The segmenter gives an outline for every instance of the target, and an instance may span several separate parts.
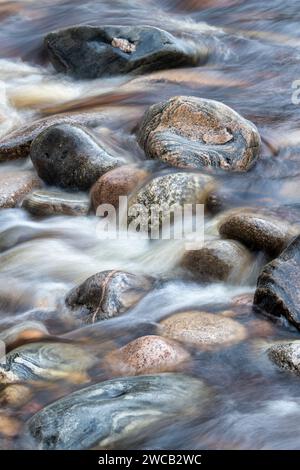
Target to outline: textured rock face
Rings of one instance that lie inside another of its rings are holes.
[[[179,96],[151,106],[145,115],[139,130],[138,137],[139,142],[148,157],[162,160],[174,166],[180,167],[197,168],[208,167],[234,171],[248,171],[255,162],[258,156],[260,145],[260,136],[255,126],[223,103],[211,100],[192,97]]]
[[[67,379],[73,375],[83,373],[95,363],[95,358],[78,346],[56,342],[36,342],[21,346],[6,355],[6,363],[0,367],[0,383],[8,383],[21,381],[44,380],[55,380],[65,378]]]
[[[136,304],[153,286],[154,279],[149,276],[136,275],[125,272],[111,270],[113,271],[104,271],[93,275],[69,293],[66,298],[66,305],[73,310],[75,315],[81,318],[84,322],[91,323],[113,317],[125,312],[128,309]]]
[[[157,372],[165,372],[175,370],[181,363],[189,359],[189,353],[182,348],[179,344],[174,341],[155,335],[137,338],[118,350],[111,353],[107,356],[106,361],[109,369],[116,373],[123,375],[134,375],[147,374]]]
[[[300,341],[295,341],[293,342],[274,345],[268,349],[268,355],[271,360],[280,367],[284,369],[289,370],[298,374],[300,373]]]
[[[297,229],[286,222],[260,214],[241,212],[229,216],[219,225],[219,231],[222,236],[240,241],[252,249],[264,251],[271,255],[279,255],[297,233]]]
[[[70,215],[74,216],[76,215],[80,216],[87,215],[89,210],[89,197],[83,193],[82,194],[51,190],[38,190],[40,191],[35,191],[26,196],[22,203],[22,207],[33,215],[40,216],[63,215]]]
[[[258,279],[256,292],[254,298],[254,305],[259,308],[262,312],[278,317],[284,317],[297,328],[300,329],[300,286],[299,282],[300,278],[300,235],[282,252],[280,256],[272,261],[264,267]]]
[[[172,315],[161,322],[158,329],[160,334],[177,340],[186,343],[206,349],[210,349],[229,346],[238,343],[247,337],[247,332],[244,326],[232,319],[218,314],[196,311],[189,311]]]
[[[34,189],[41,187],[41,182],[37,176],[33,172],[29,171],[13,170],[15,171],[5,171],[0,174],[0,208],[10,208],[14,207],[21,201],[23,197]]]
[[[124,165],[108,172],[97,181],[92,188],[91,193],[91,200],[92,206],[95,211],[100,204],[111,204],[116,208],[119,206],[119,196],[127,196],[140,185],[143,183],[150,174],[147,170],[131,165]]]
[[[30,152],[31,159],[41,179],[47,183],[65,188],[84,190],[89,189],[98,178],[111,169],[124,163],[123,159],[113,157],[103,148],[99,144],[87,130],[81,127],[68,124],[53,125],[46,129],[35,138],[31,145]]]
[[[194,277],[203,282],[225,281],[234,282],[240,282],[243,277],[246,276],[253,262],[253,258],[247,249],[238,242],[231,240],[213,240],[205,243],[202,249],[187,251],[181,262],[181,266],[187,269],[192,273]]]
[[[148,26],[106,26],[102,27],[84,26],[77,26],[50,33],[45,37],[45,45],[52,63],[58,72],[66,73],[76,78],[93,78],[131,73],[140,74],[160,69],[184,66],[194,66],[200,61],[205,61],[207,54],[207,49],[203,46],[196,47],[175,37],[163,30]]]
[[[124,445],[126,439],[145,431],[154,424],[163,425],[175,416],[177,420],[181,416],[198,413],[205,407],[209,392],[206,386],[201,381],[182,374],[163,374],[134,377],[125,377],[100,383],[73,393],[49,405],[32,417],[27,424],[28,433],[32,436],[36,445],[40,449],[69,449],[110,448],[115,445]]]

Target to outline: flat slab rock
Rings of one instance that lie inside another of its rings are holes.
[[[266,265],[263,269],[258,279],[256,292],[254,298],[254,306],[264,313],[277,317],[284,317],[293,325],[300,330],[300,235],[294,239],[294,240],[282,253],[281,255]]]
[[[197,46],[175,37],[167,32],[151,26],[105,26],[101,27],[87,26],[75,26],[73,27],[52,32],[46,36],[44,42],[51,61],[56,70],[81,79],[90,79],[98,77],[132,73],[139,74],[166,68],[185,66],[194,66],[207,59],[207,49],[205,45],[201,44]]]
[[[22,208],[26,209],[30,214],[38,216],[65,215],[80,216],[87,215],[89,210],[89,197],[83,193],[70,193],[58,190],[38,190],[27,195],[22,202]]]
[[[156,424],[160,426],[180,417],[198,413],[204,408],[208,397],[209,391],[202,381],[185,375],[169,374],[150,375],[135,377],[127,377],[106,381],[83,389],[69,395],[47,406],[32,417],[27,424],[28,435],[32,437],[34,445],[39,449],[82,449],[99,448],[106,449],[116,445],[121,445],[130,437],[143,433],[151,432],[151,426]]]
[[[145,114],[138,133],[138,141],[148,157],[162,160],[171,165],[182,168],[196,168],[200,169],[204,167],[217,168],[233,171],[246,171],[250,169],[258,158],[260,146],[260,136],[255,125],[221,102],[189,96],[178,96],[151,106]]]
[[[10,208],[14,207],[21,201],[23,197],[34,189],[41,187],[41,182],[39,178],[31,171],[21,170],[13,170],[1,172],[0,177],[0,208]]]

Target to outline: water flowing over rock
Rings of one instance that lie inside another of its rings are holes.
[[[91,277],[70,291],[66,298],[66,304],[74,313],[77,316],[85,322],[90,323],[101,320],[108,319],[123,313],[138,302],[152,287],[154,283],[154,279],[149,276],[137,275],[131,273],[115,270],[99,272]]]
[[[171,315],[171,316],[160,322],[158,330],[161,335],[208,350],[216,348],[220,348],[230,346],[240,342],[247,337],[247,331],[245,327],[235,320],[226,317],[219,314],[196,311],[189,311]]]
[[[260,136],[255,126],[223,103],[211,100],[193,97],[178,96],[152,106],[145,114],[139,130],[138,137],[139,143],[149,158],[160,159],[171,165],[182,168],[195,168],[199,169],[206,167],[234,171],[246,171],[250,169],[258,158],[260,143]]]
[[[76,126],[68,124],[61,124],[52,126],[46,129],[34,139],[31,145],[30,152],[31,159],[35,167],[40,178],[49,184],[71,189],[88,190],[98,178],[108,171],[124,163],[123,159],[114,157],[107,152],[95,139],[87,130],[80,126]]]
[[[185,268],[198,280],[204,282],[225,281],[235,283],[240,283],[243,278],[247,278],[254,260],[248,249],[238,242],[231,240],[221,240],[218,239],[205,242],[203,247],[197,250],[187,250],[181,262],[181,266]]]
[[[136,375],[172,371],[179,367],[182,362],[187,361],[189,357],[189,353],[185,350],[176,342],[157,335],[150,335],[137,338],[118,350],[111,353],[107,356],[106,361],[108,367],[113,373],[123,375]]]
[[[258,308],[262,312],[278,318],[283,317],[287,319],[290,323],[300,330],[300,236],[298,236],[293,241],[281,254],[280,256],[269,263],[264,267],[257,281],[257,287],[254,298],[254,306]]]
[[[238,240],[247,246],[252,249],[265,251],[271,255],[279,255],[300,230],[281,220],[274,217],[269,217],[263,214],[253,213],[246,209],[245,212],[242,210],[225,218],[221,223],[219,227],[220,235],[226,238]]]
[[[38,216],[65,215],[80,216],[87,215],[89,210],[89,199],[87,195],[83,193],[80,194],[76,193],[72,193],[56,190],[39,190],[28,194],[22,202],[22,207],[33,215]]]
[[[167,32],[151,26],[105,26],[101,27],[87,26],[75,26],[70,28],[64,29],[49,33],[45,38],[45,45],[52,63],[57,71],[66,73],[76,78],[93,78],[131,73],[140,74],[160,69],[184,66],[194,66],[207,59],[207,49],[204,44],[196,45],[175,37]]]
[[[36,445],[40,449],[78,449],[101,448],[105,449],[125,444],[127,438],[151,431],[153,425],[163,426],[172,420],[176,415],[177,422],[180,417],[199,413],[206,405],[209,391],[202,381],[180,374],[163,374],[134,377],[125,377],[99,383],[71,394],[47,406],[31,418],[27,424],[28,433],[32,436]]]

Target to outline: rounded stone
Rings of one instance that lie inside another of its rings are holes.
[[[184,96],[177,96],[165,101],[151,106],[145,114],[138,133],[138,141],[148,157],[162,160],[173,166],[184,168],[199,168],[207,167],[235,171],[246,171],[250,169],[258,158],[260,146],[260,137],[256,127],[233,110],[221,102],[200,98]]]
[[[24,197],[34,189],[41,187],[42,182],[36,175],[33,171],[23,170],[16,169],[16,170],[5,171],[1,170],[0,179],[0,209],[5,208],[9,208],[16,207]]]
[[[4,388],[0,390],[0,405],[3,407],[9,406],[15,408],[20,407],[27,403],[31,399],[32,395],[32,391],[28,386],[21,384],[7,384]]]
[[[31,159],[36,170],[41,179],[48,184],[70,189],[87,190],[96,182],[98,178],[108,171],[120,165],[125,162],[121,158],[110,155],[90,133],[88,130],[78,125],[64,124],[49,126],[35,138],[32,143],[30,149],[30,153]]]
[[[154,279],[149,276],[137,275],[131,273],[114,270],[109,271],[105,271],[95,274],[73,289],[68,293],[65,300],[67,307],[73,311],[76,317],[79,317],[84,323],[93,323],[100,320],[108,319],[123,313],[138,302],[152,287],[154,283]]]
[[[279,255],[297,233],[297,229],[286,222],[257,213],[245,212],[242,211],[228,216],[220,223],[219,228],[220,235],[226,238],[237,240],[241,242],[250,248],[256,250],[261,250],[266,252],[271,255]]]
[[[202,282],[228,281],[234,283],[240,283],[242,278],[246,278],[253,263],[253,258],[250,252],[240,243],[233,240],[219,240],[218,239],[205,242],[203,247],[198,250],[190,250],[185,253],[180,265],[186,269],[198,280]]]
[[[150,174],[147,170],[133,165],[125,165],[114,169],[104,174],[94,185],[91,190],[91,201],[93,209],[96,211],[98,206],[102,204],[112,204],[116,209],[119,205],[119,196],[128,196],[144,182]]]
[[[6,349],[13,349],[18,347],[27,342],[36,341],[42,338],[49,336],[47,328],[41,322],[35,321],[24,321],[5,330],[0,333],[0,341],[4,342],[6,346]]]
[[[284,369],[289,370],[295,373],[300,374],[300,341],[292,341],[294,342],[280,344],[276,344],[269,348],[267,352],[269,357],[275,364]]]
[[[211,349],[230,346],[238,343],[247,338],[247,331],[245,327],[238,322],[230,318],[217,314],[198,311],[189,311],[172,315],[159,323],[158,331],[162,335],[189,344],[205,349]]]
[[[209,394],[209,390],[202,381],[183,374],[174,373],[118,378],[93,385],[73,393],[47,406],[36,414],[27,422],[26,429],[37,449],[96,449],[120,448],[120,445],[125,446],[129,439],[136,439],[142,434],[154,435],[155,429],[160,429],[176,419],[177,424],[183,418],[201,413],[207,405]]]
[[[27,195],[23,201],[21,206],[33,215],[38,216],[67,215],[76,216],[76,215],[80,216],[87,215],[89,210],[89,199],[86,194],[70,193],[57,190],[38,190],[40,191],[35,191]]]
[[[165,372],[175,370],[183,362],[189,360],[189,353],[174,341],[157,335],[150,335],[137,338],[118,350],[108,354],[106,358],[106,362],[109,369],[118,374],[123,375],[137,375],[158,372]]]

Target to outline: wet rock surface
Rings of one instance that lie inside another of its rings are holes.
[[[40,191],[35,191],[27,195],[22,202],[21,206],[33,215],[38,216],[66,215],[79,216],[87,215],[89,210],[89,199],[87,195],[83,193],[72,193],[56,190],[38,190]]]
[[[15,325],[0,332],[0,341],[4,342],[7,350],[13,349],[22,345],[27,342],[40,340],[42,338],[49,336],[49,333],[46,327],[42,322],[34,321],[24,321],[19,324]]]
[[[240,283],[243,278],[246,279],[249,273],[254,260],[250,252],[241,244],[233,240],[219,240],[218,239],[205,242],[203,248],[192,250],[187,250],[180,264],[184,268],[188,270],[198,281],[206,282],[225,281],[235,283]]]
[[[205,406],[209,391],[202,381],[180,374],[161,374],[117,379],[106,381],[78,391],[49,405],[32,417],[27,424],[28,433],[33,439],[39,449],[69,449],[110,448],[116,445],[124,445],[127,439],[134,435],[151,432],[151,426],[156,424],[162,426],[171,421],[174,416],[178,419],[182,416],[198,412]]]
[[[216,101],[192,97],[178,96],[151,106],[145,115],[139,130],[138,137],[139,142],[149,158],[160,159],[171,165],[182,168],[195,168],[199,169],[206,167],[234,171],[246,171],[250,169],[258,158],[260,143],[260,136],[255,126],[226,105]]]
[[[0,177],[0,208],[11,208],[17,206],[18,204],[26,194],[32,191],[32,190],[41,186],[41,182],[39,178],[31,171],[27,170],[16,170],[12,171],[7,171],[1,172]]]
[[[157,335],[151,335],[138,338],[132,341],[118,350],[111,353],[107,356],[106,361],[108,367],[113,373],[123,375],[136,375],[172,371],[179,367],[181,363],[189,359],[189,353],[185,350],[176,342]]]
[[[291,324],[300,330],[300,291],[299,287],[300,271],[300,235],[294,239],[294,240],[281,254],[280,256],[269,263],[264,267],[257,281],[257,287],[254,298],[254,306],[264,313],[278,318],[282,317],[287,319]]]
[[[300,374],[300,341],[295,341],[293,342],[274,345],[268,349],[267,353],[269,358],[277,365],[283,369],[291,371],[295,373]]]
[[[160,29],[148,26],[106,26],[102,27],[86,26],[76,26],[71,28],[55,31],[47,35],[44,42],[51,61],[57,71],[69,74],[76,78],[93,78],[130,73],[140,74],[160,69],[184,66],[193,66],[207,58],[207,50],[204,45],[194,46],[189,42],[176,38],[167,32]]]
[[[229,216],[220,224],[219,229],[220,235],[226,238],[238,240],[250,248],[257,250],[262,250],[271,255],[279,255],[300,230],[279,219],[273,218],[263,214],[256,213],[252,213],[246,210]]]
[[[6,363],[0,366],[0,383],[10,383],[22,381],[51,380],[67,379],[78,380],[81,374],[84,374],[95,362],[95,357],[85,351],[79,347],[71,344],[56,342],[37,342],[21,346],[6,355]]]
[[[150,291],[154,284],[154,279],[149,276],[137,275],[131,273],[115,270],[99,272],[90,277],[80,285],[72,290],[66,297],[66,304],[74,313],[78,317],[87,323],[93,323],[100,320],[108,319],[123,313],[138,302],[146,293]]]
[[[198,311],[189,311],[171,315],[171,316],[160,322],[158,330],[161,335],[189,344],[205,349],[210,349],[226,347],[238,343],[247,337],[247,331],[245,327],[238,322],[230,318],[217,314]]]
[[[150,176],[150,172],[146,169],[131,165],[123,165],[106,173],[95,183],[91,190],[91,200],[92,206],[95,211],[100,204],[112,204],[116,209],[119,205],[119,196],[128,196],[144,182]]]
[[[31,159],[40,178],[48,184],[71,189],[88,190],[98,178],[111,169],[123,163],[122,159],[111,156],[95,139],[87,130],[80,126],[76,126],[67,124],[62,124],[49,127],[38,135],[31,144],[30,153]]]

